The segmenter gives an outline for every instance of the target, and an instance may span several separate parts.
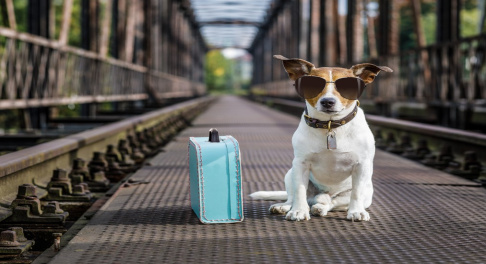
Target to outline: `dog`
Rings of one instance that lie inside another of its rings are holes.
[[[292,138],[294,157],[291,168],[285,175],[285,191],[268,192],[264,191],[255,192],[250,195],[253,199],[268,200],[286,200],[286,202],[272,205],[269,210],[271,213],[286,214],[286,219],[294,221],[309,220],[311,215],[316,216],[326,216],[329,211],[347,211],[347,219],[354,221],[369,221],[370,217],[366,209],[372,204],[373,187],[372,183],[373,163],[375,152],[375,142],[371,131],[359,106],[358,98],[364,90],[365,86],[373,81],[380,71],[393,72],[390,68],[383,66],[377,66],[369,63],[357,64],[348,69],[335,67],[323,67],[317,68],[310,62],[297,58],[289,59],[280,55],[274,55],[274,58],[281,60],[289,78],[295,82],[294,86],[299,95],[305,99],[306,109]]]

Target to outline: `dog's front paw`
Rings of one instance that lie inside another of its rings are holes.
[[[310,220],[310,216],[308,208],[304,210],[292,210],[287,213],[286,218],[287,220],[296,221],[306,220]]]
[[[330,206],[326,204],[321,204],[317,203],[319,204],[315,204],[312,206],[310,211],[312,215],[317,216],[326,216],[329,210],[330,210]]]
[[[269,209],[270,213],[275,214],[284,214],[288,212],[291,208],[291,204],[289,203],[279,203],[272,205]]]
[[[369,213],[364,210],[360,211],[348,211],[347,218],[348,220],[355,221],[369,221],[370,219]]]

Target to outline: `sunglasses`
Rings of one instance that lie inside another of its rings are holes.
[[[359,98],[363,92],[366,85],[362,79],[354,77],[347,77],[338,79],[334,82],[327,81],[323,78],[315,76],[303,76],[295,81],[294,85],[297,92],[302,98],[306,99],[310,99],[315,97],[321,93],[327,83],[335,83],[336,90],[346,99],[355,100]]]

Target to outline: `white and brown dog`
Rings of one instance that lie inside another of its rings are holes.
[[[359,107],[358,98],[364,89],[365,85],[371,83],[380,71],[393,72],[390,68],[367,63],[355,65],[349,69],[332,67],[325,67],[317,68],[311,63],[301,59],[289,59],[279,55],[273,56],[281,61],[291,80],[295,81],[296,90],[301,97],[305,98],[306,104],[306,110],[292,139],[294,157],[291,168],[285,176],[285,185],[286,191],[265,191],[255,192],[250,195],[253,199],[274,200],[287,200],[286,202],[274,204],[270,208],[271,213],[286,214],[286,219],[297,221],[310,219],[310,214],[317,216],[325,216],[329,211],[347,210],[347,220],[369,221],[370,217],[366,210],[372,203],[373,188],[372,183],[373,161],[375,150],[374,138],[365,118],[363,111]]]

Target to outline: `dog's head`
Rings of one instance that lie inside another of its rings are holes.
[[[365,86],[373,81],[380,71],[392,72],[391,69],[385,66],[378,66],[368,63],[358,64],[353,66],[349,69],[334,67],[325,67],[317,68],[310,62],[297,58],[289,59],[280,55],[274,55],[275,58],[282,60],[283,65],[291,80],[296,81],[296,85],[305,84],[313,86],[315,91],[311,93],[311,98],[306,94],[305,98],[310,117],[329,119],[331,116],[335,118],[343,117],[351,112],[358,98]],[[301,94],[306,92],[307,87],[299,87]],[[345,90],[354,95],[344,94]],[[353,94],[355,88],[361,90]],[[316,89],[321,83],[322,88]],[[313,78],[306,78],[309,76]]]

